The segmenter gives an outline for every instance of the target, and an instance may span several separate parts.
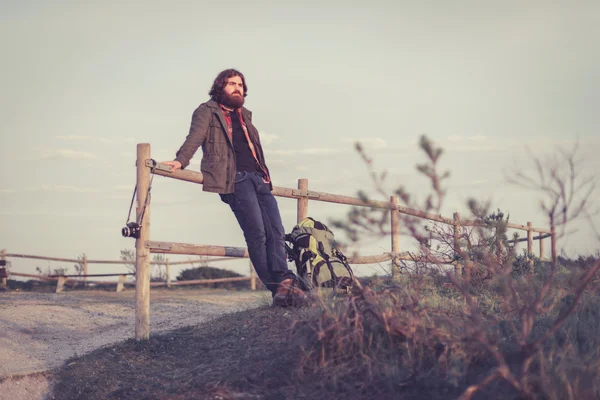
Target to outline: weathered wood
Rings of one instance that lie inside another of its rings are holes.
[[[366,207],[377,209],[390,209],[393,207],[390,203],[385,201],[373,200],[366,202],[358,198],[348,196],[338,195],[323,192],[311,191],[312,196],[309,196],[312,200],[341,204]],[[397,208],[400,213],[413,216],[432,220],[449,224],[453,223],[451,219],[448,219],[436,214],[428,213],[422,211],[401,206],[397,206]],[[287,188],[278,187],[274,187],[272,193],[276,196],[296,199],[303,197],[294,194],[295,190]]]
[[[188,264],[199,263],[201,260],[185,260],[183,261],[178,261],[170,262],[170,266],[177,265],[183,265]],[[232,257],[218,257],[216,258],[211,258],[206,260],[202,260],[203,261],[210,262],[217,262],[230,260],[234,260],[236,258]],[[164,264],[164,262],[151,262],[151,264]]]
[[[361,256],[355,256],[347,257],[348,264],[372,264],[379,263],[392,260],[393,256],[391,253],[387,253],[379,255]],[[403,258],[398,258],[401,259]]]
[[[67,275],[62,274],[60,275],[48,275],[48,277],[53,278],[63,277],[76,278],[82,278],[85,280],[86,277],[90,277],[111,276],[131,275],[135,275],[135,273],[112,273],[110,274],[99,274],[79,275],[73,275],[75,274]]]
[[[50,257],[32,255],[9,253],[5,253],[5,257],[9,257],[31,259],[37,259],[51,261],[71,262],[76,263],[81,263],[83,260],[74,259]],[[130,264],[132,263],[122,260],[91,260],[86,258],[84,263],[91,264],[110,264],[115,265]],[[180,265],[191,264],[199,262],[199,260],[184,260],[178,261],[170,262],[170,265]],[[232,257],[221,257],[219,258],[209,259],[208,262],[217,262],[221,261],[232,260]],[[150,261],[149,265],[165,265],[165,261]]]
[[[166,261],[166,285],[167,287],[171,287],[171,280],[170,265],[169,258],[167,258]]]
[[[533,255],[533,229],[532,222],[528,221],[527,224],[528,228],[527,233],[527,251],[529,255]]]
[[[544,241],[541,237],[539,240],[539,256],[540,260],[544,260],[545,256],[544,255]]]
[[[350,205],[382,209],[390,209],[390,204],[384,201],[374,200],[367,202],[362,201],[361,199],[348,196],[332,194],[323,192],[312,191],[302,195],[298,195],[298,190],[294,189],[274,186],[272,193],[276,196],[295,199],[305,198],[307,197],[313,200],[327,202]],[[202,173],[193,171],[185,171],[168,172],[172,167],[159,163],[153,173],[159,175],[200,184],[204,181]],[[400,213],[451,225],[454,223],[453,219],[430,213],[406,207],[397,206]],[[507,227],[514,229],[524,230],[528,230],[527,226],[511,223],[507,223]],[[462,226],[478,226],[480,224],[472,220],[464,220],[460,222]],[[534,232],[545,233],[551,233],[548,228],[533,228]]]
[[[8,253],[7,252],[6,257],[18,258],[37,259],[50,261],[54,261],[69,262],[78,263],[82,260],[74,259],[63,258],[49,257],[41,256],[27,255],[12,253]]]
[[[124,290],[124,287],[126,276],[127,275],[123,274],[119,276],[118,284],[117,285],[116,292],[120,292]]]
[[[390,196],[390,202],[395,206],[390,211],[391,240],[391,247],[392,253],[397,254],[400,252],[400,215],[396,208],[397,208],[399,201],[399,196]],[[399,280],[400,270],[400,266],[397,259],[393,257],[391,266],[392,272],[392,280]]]
[[[168,171],[172,171],[172,167],[161,163],[157,163],[156,167],[153,171],[153,174],[167,177],[175,179],[194,183],[199,184],[203,184],[203,173],[189,170],[180,170],[173,172]],[[152,164],[150,160],[148,160],[148,164],[145,166],[151,166]]]
[[[541,235],[533,237],[533,240],[540,240],[551,237],[551,234],[541,234]],[[507,240],[507,243],[515,243],[524,242],[528,241],[528,238],[521,238],[519,239],[514,240],[516,239]]]
[[[83,266],[84,272],[83,270],[84,276],[84,287],[87,287],[88,285],[87,279],[88,275],[88,270],[87,255],[84,254],[83,259]]]
[[[511,223],[507,223],[506,226],[509,228],[520,230],[528,231],[530,229],[528,225],[523,225]],[[532,231],[539,233],[551,233],[551,230],[544,228],[532,227]]]
[[[230,257],[248,258],[247,249],[239,247],[235,248],[231,247],[199,245],[180,243],[168,242],[148,241],[146,245],[152,253],[188,254],[189,255],[210,255],[217,256],[226,254]],[[368,264],[389,261],[393,258],[389,253],[379,255],[351,257],[348,257],[348,261],[353,264]],[[399,259],[411,259],[406,257],[408,253],[400,253]]]
[[[301,222],[305,218],[308,216],[308,201],[309,201],[308,197],[300,197],[297,201],[297,223]],[[308,192],[308,179],[298,179],[298,191],[304,191]]]
[[[242,258],[248,258],[248,253],[247,248],[239,247],[229,247],[209,245],[201,245],[170,242],[147,241],[146,246],[150,251],[152,253],[184,254],[191,255],[222,256]]]
[[[59,278],[58,276],[58,280],[55,292],[57,293],[61,293],[63,291],[65,282],[66,282],[67,278],[63,276],[60,276]]]
[[[45,275],[32,274],[22,273],[17,273],[13,272],[9,275],[13,276],[26,277],[37,279],[39,280],[52,281],[57,281],[61,277],[65,277],[65,284],[75,283],[80,282],[84,282],[80,279],[70,278],[67,276],[56,276],[52,277]],[[96,284],[111,285],[116,283],[116,281],[101,281],[91,280],[87,282],[90,284]],[[123,274],[114,274],[110,274],[110,276],[119,276]],[[132,275],[130,274],[125,274],[123,275]]]
[[[133,260],[129,262],[128,261],[120,260],[87,260],[87,263],[90,264],[115,264],[113,265],[122,264],[120,265],[127,264],[131,264],[135,262]]]
[[[33,274],[21,273],[15,272],[11,272],[10,271],[9,276],[13,276],[26,277],[34,278],[42,280],[56,280],[59,278],[49,278],[49,277],[45,275]]]
[[[150,250],[144,245],[150,238],[149,232],[150,226],[150,203],[146,201],[147,197],[151,174],[149,168],[145,165],[145,161],[151,159],[150,145],[146,143],[137,144],[137,166],[136,183],[137,191],[136,196],[137,200],[136,221],[140,226],[140,234],[136,241],[136,306],[135,313],[136,317],[135,332],[136,341],[149,340],[150,330],[149,310],[150,300],[150,269],[149,265],[150,259]]]

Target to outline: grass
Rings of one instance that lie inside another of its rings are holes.
[[[395,283],[384,280],[373,280],[354,291],[352,296],[339,299],[320,298],[311,307],[282,309],[265,305],[253,310],[226,315],[194,327],[188,327],[152,337],[146,342],[127,341],[66,362],[62,367],[48,373],[55,383],[55,399],[308,399],[455,399],[475,388],[472,398],[481,399],[599,399],[600,393],[600,295],[597,287],[586,290],[578,306],[567,318],[564,324],[543,342],[525,372],[523,361],[527,356],[514,330],[519,331],[521,321],[516,313],[503,310],[499,288],[492,282],[472,288],[471,295],[482,315],[477,319],[461,294],[440,276],[426,277],[414,276]],[[536,316],[531,333],[532,340],[540,337],[553,326],[556,319],[575,299],[568,294],[559,300],[557,306]],[[571,277],[567,270],[562,270],[558,285],[569,286]],[[527,389],[520,392],[509,380],[513,377]],[[516,283],[540,285],[538,281],[522,278]],[[502,369],[497,357],[502,357],[506,371]],[[542,278],[546,272],[542,267],[537,273]],[[488,385],[480,386],[488,378]]]

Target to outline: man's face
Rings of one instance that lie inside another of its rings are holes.
[[[235,76],[228,79],[223,90],[223,101],[224,105],[229,107],[236,108],[241,107],[244,103],[244,89],[242,80],[240,76]]]

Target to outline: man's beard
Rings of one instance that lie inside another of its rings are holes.
[[[229,94],[225,92],[223,92],[223,97],[222,101],[223,105],[229,108],[238,108],[243,106],[244,102],[244,98],[241,94],[240,92],[235,92],[231,94]]]

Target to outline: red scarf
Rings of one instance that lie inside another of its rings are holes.
[[[235,110],[238,117],[250,149],[255,160],[260,167],[263,172],[265,176],[263,179],[266,183],[270,183],[270,178],[267,172],[265,167],[260,163],[257,156],[254,144],[252,142],[248,133],[247,127],[242,116],[241,109],[239,108]],[[226,121],[228,126],[228,136],[233,144],[232,132],[231,115],[232,110],[225,108],[221,103],[220,106],[225,116]]]

